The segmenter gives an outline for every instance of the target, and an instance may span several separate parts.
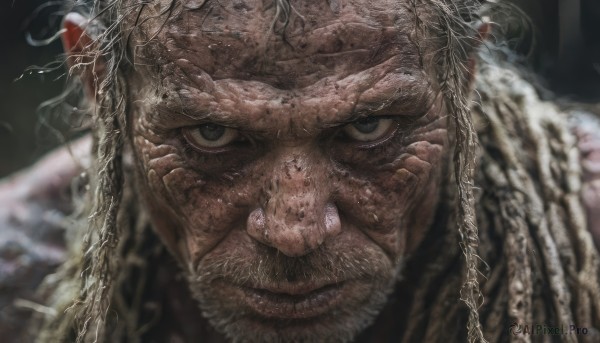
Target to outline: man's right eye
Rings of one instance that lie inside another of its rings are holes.
[[[211,153],[223,152],[228,149],[228,146],[242,138],[238,130],[212,123],[208,123],[183,129],[183,134],[188,143],[198,150]]]

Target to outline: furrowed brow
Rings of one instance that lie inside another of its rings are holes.
[[[368,116],[408,116],[415,117],[424,115],[429,111],[433,103],[434,95],[429,84],[424,80],[411,78],[391,84],[372,88],[362,93],[354,106],[347,104],[344,109],[338,112],[330,108],[329,118],[321,116],[322,121],[313,123],[315,129],[325,129],[349,123]],[[164,99],[157,99],[153,112],[157,114],[157,121],[167,122],[172,121],[174,125],[197,125],[201,123],[209,122],[238,129],[262,131],[270,129],[256,125],[256,111],[253,119],[239,113],[234,108],[222,107],[210,96],[204,96],[199,94],[189,95],[178,92],[178,96],[174,96]],[[309,111],[314,107],[324,109],[320,101],[309,101],[311,105],[306,104]],[[266,116],[281,112],[281,108],[270,113],[268,107],[261,106]],[[302,97],[300,97],[297,104],[302,105]],[[166,122],[164,126],[170,126]]]
[[[184,101],[178,102],[170,101],[168,102],[159,102],[154,107],[154,111],[157,113],[161,120],[172,120],[180,124],[196,125],[203,122],[208,122],[230,127],[242,127],[245,123],[243,118],[236,117],[224,112],[215,112],[206,107],[199,106],[188,101]]]
[[[392,93],[382,94],[378,100],[374,101],[365,101],[357,103],[353,111],[345,118],[341,120],[338,124],[346,124],[368,116],[404,116],[419,117],[424,115],[430,111],[435,101],[435,94],[428,85],[420,84],[415,84],[399,88]]]

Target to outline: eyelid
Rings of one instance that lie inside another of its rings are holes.
[[[351,125],[361,120],[372,117],[379,119],[391,119],[394,123],[390,130],[379,139],[367,142],[353,141],[350,144],[359,149],[369,149],[384,144],[398,135],[411,130],[416,122],[420,119],[426,116],[429,112],[428,110],[416,115],[399,114],[395,115],[388,114],[372,115],[374,114],[364,115],[364,114],[357,118],[337,126],[335,131],[340,132],[348,125]]]
[[[394,124],[390,127],[389,131],[385,133],[382,137],[376,140],[364,142],[356,141],[351,144],[360,149],[368,149],[385,144],[388,141],[394,138],[397,134],[399,130],[399,126],[398,122],[394,121]]]
[[[389,129],[379,138],[373,141],[362,141],[356,140],[348,136],[344,129],[348,126],[356,122],[357,119],[346,124],[337,126],[323,132],[323,139],[329,141],[337,141],[341,144],[357,149],[369,149],[382,144],[395,137],[396,137],[400,125],[394,120]],[[357,120],[368,118],[369,117],[364,117]]]
[[[239,130],[234,129],[224,126],[217,124],[215,124],[224,128],[225,128],[225,135],[229,129],[229,134],[231,139],[232,140],[221,146],[211,146],[200,144],[198,141],[198,137],[196,137],[197,132],[193,132],[198,130],[204,125],[209,124],[207,123],[201,124],[183,127],[180,132],[186,144],[190,146],[197,151],[204,153],[211,154],[223,153],[232,149],[232,145],[241,135]]]

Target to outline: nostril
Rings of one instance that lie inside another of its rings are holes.
[[[304,219],[305,215],[304,209],[301,209],[298,213],[298,220],[301,221]]]

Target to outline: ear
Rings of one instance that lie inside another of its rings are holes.
[[[80,14],[72,12],[65,16],[63,23],[63,28],[61,36],[64,50],[67,56],[67,64],[71,71],[75,72],[80,77],[85,90],[86,95],[90,100],[94,100],[96,96],[98,86],[105,76],[105,63],[97,48],[96,44],[86,31],[89,21]]]
[[[473,45],[473,49],[469,58],[467,67],[468,79],[468,85],[469,91],[473,89],[475,77],[477,70],[477,59],[475,55],[477,50],[487,39],[490,33],[491,25],[488,18],[484,17],[478,25],[477,30],[476,37],[474,37],[476,43]]]

